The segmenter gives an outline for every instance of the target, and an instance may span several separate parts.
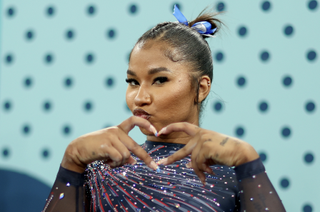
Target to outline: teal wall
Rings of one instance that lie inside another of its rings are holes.
[[[11,191],[1,195],[0,211],[11,211],[12,203],[21,198],[31,198],[31,193],[38,196],[38,205],[27,202],[24,211],[34,211],[34,206],[40,211],[47,196],[46,192],[53,183],[66,146],[74,139],[83,134],[108,126],[118,124],[131,115],[126,106],[125,99],[126,84],[124,80],[128,63],[128,54],[138,38],[148,29],[162,21],[176,21],[172,13],[172,8],[175,3],[179,4],[182,11],[189,20],[196,17],[200,11],[208,5],[216,10],[225,11],[220,17],[226,25],[216,37],[209,40],[214,60],[214,79],[212,88],[202,120],[202,127],[238,137],[252,144],[261,155],[270,178],[282,199],[287,211],[320,211],[319,192],[320,185],[319,174],[320,139],[318,135],[320,128],[320,61],[320,14],[318,1],[311,0],[252,1],[248,0],[236,1],[226,0],[216,1],[202,0],[168,1],[135,1],[37,0],[32,1],[18,0],[1,0],[0,85],[0,174],[0,191]],[[136,128],[130,134],[140,144],[146,139]],[[28,178],[31,184],[23,183]]]

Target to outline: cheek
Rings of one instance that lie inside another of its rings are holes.
[[[128,88],[126,92],[126,102],[128,106],[131,111],[134,109],[132,108],[133,106],[134,99],[136,95],[136,92],[131,90],[131,89]]]

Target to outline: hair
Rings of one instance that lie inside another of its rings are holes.
[[[212,35],[219,31],[221,24],[224,24],[218,19],[214,17],[220,13],[208,13],[205,8],[198,16],[196,19],[188,23],[188,26],[178,22],[165,22],[157,24],[157,25],[143,34],[138,40],[135,46],[139,45],[143,46],[145,42],[152,40],[165,43],[170,47],[163,52],[168,58],[175,62],[186,62],[190,65],[191,69],[190,79],[192,88],[196,89],[197,95],[197,100],[195,104],[198,104],[199,115],[203,109],[203,103],[205,99],[201,102],[199,102],[199,78],[205,75],[209,76],[211,83],[213,78],[213,62],[210,48],[206,40],[209,37],[199,33],[190,27],[197,22],[208,21],[212,25],[211,29],[218,28]]]

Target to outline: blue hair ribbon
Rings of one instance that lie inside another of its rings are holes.
[[[206,36],[212,36],[212,34],[217,30],[216,26],[214,29],[211,29],[212,27],[211,23],[207,21],[200,21],[202,22],[197,22],[191,26],[191,28],[196,30],[199,33]],[[180,23],[184,24],[184,25],[188,26],[188,22],[186,18],[181,12],[177,6],[178,5],[175,5],[173,14],[179,22]]]

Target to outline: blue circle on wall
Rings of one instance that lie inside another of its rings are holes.
[[[114,81],[113,77],[107,77],[105,81],[106,86],[109,87],[109,88],[114,86]]]
[[[283,178],[282,180],[281,178],[280,185],[281,187],[286,189],[287,188],[289,187],[290,183],[288,179],[287,178]]]
[[[8,158],[10,155],[10,150],[7,148],[3,148],[2,151],[2,156],[6,158]]]
[[[285,138],[289,137],[291,135],[291,131],[289,127],[283,127],[281,131],[282,136]]]
[[[313,50],[309,50],[311,51],[308,51],[307,55],[307,59],[310,61],[314,61],[316,59],[317,55],[315,51]]]
[[[303,207],[303,212],[312,212],[313,210],[312,206],[308,204],[305,204]]]
[[[310,2],[309,0],[308,7],[310,10],[315,10],[317,8],[318,4],[319,3],[315,0],[311,0]]]
[[[42,152],[42,157],[46,159],[49,158],[50,154],[50,151],[47,149],[43,149]]]
[[[213,106],[214,111],[218,112],[222,111],[223,107],[222,103],[218,101],[214,103]]]
[[[15,9],[13,7],[9,7],[7,10],[7,16],[9,17],[13,17],[15,14]]]
[[[245,26],[241,26],[240,28],[239,26],[238,33],[240,37],[245,37],[247,34],[247,28]]]
[[[26,135],[29,134],[30,134],[31,130],[31,127],[27,124],[25,124],[22,128],[22,133]]]
[[[220,12],[225,10],[225,6],[224,2],[219,2],[216,7],[217,11],[219,11]]]
[[[265,62],[269,60],[270,56],[269,52],[267,51],[262,51],[260,55],[260,57],[261,61]]]
[[[235,129],[235,134],[239,137],[245,136],[244,135],[245,131],[243,127],[240,126]]]
[[[259,155],[262,162],[266,162],[267,158],[267,157],[266,153],[262,152],[259,154]]]
[[[64,125],[62,131],[64,135],[69,135],[71,132],[71,127],[69,125],[65,125],[65,127]]]
[[[46,54],[44,58],[45,63],[50,64],[53,62],[53,55],[51,54]]]
[[[50,102],[49,101],[45,101],[47,102],[44,102],[43,107],[44,111],[50,111],[52,107]]]
[[[131,4],[129,7],[129,13],[132,14],[136,14],[138,11],[138,6],[135,4]]]
[[[5,57],[5,62],[8,64],[14,63],[13,62],[14,59],[12,54],[7,54]]]
[[[314,102],[310,101],[306,103],[305,107],[306,111],[310,113],[314,111],[316,107]]]
[[[89,64],[94,62],[94,55],[92,53],[88,53],[86,56],[86,62],[89,63]]]
[[[264,1],[261,6],[262,10],[265,11],[269,11],[271,8],[271,3],[268,1]]]
[[[32,30],[28,30],[25,35],[26,39],[28,40],[32,40],[34,36],[34,32]]]
[[[73,30],[72,29],[68,29],[70,30],[67,30],[65,35],[67,40],[72,40],[74,38],[74,34],[75,34]]]
[[[304,160],[307,164],[311,164],[314,160],[314,158],[313,154],[309,152],[310,153],[306,153],[304,156]]]
[[[27,89],[28,88],[32,86],[32,79],[30,77],[26,77],[24,81],[24,85]]]
[[[259,106],[259,110],[262,112],[266,112],[268,109],[268,103],[264,101],[263,101],[261,102],[260,102]]]
[[[94,15],[96,11],[95,6],[91,5],[89,7],[88,5],[87,11],[88,15]]]
[[[107,37],[110,39],[114,39],[116,36],[116,30],[114,29],[109,29],[107,32]]]
[[[84,107],[85,111],[91,111],[93,108],[93,106],[91,102],[90,101],[86,101],[88,102],[85,102]]]
[[[49,6],[49,8],[48,6],[46,12],[48,16],[53,16],[55,12],[55,8],[53,6]]]
[[[10,101],[6,101],[5,103],[4,101],[3,107],[5,111],[9,111],[12,107],[12,103]]]
[[[291,36],[293,34],[294,30],[292,26],[290,25],[286,25],[288,26],[285,26],[284,30],[284,34],[287,36]]]
[[[221,52],[217,52],[215,55],[215,57],[216,61],[221,62],[222,62],[224,58],[224,54]]]
[[[71,77],[67,77],[66,79],[65,77],[64,83],[65,87],[71,87],[73,83],[73,82]]]
[[[282,82],[285,87],[290,87],[292,85],[292,81],[293,81],[291,77],[292,76],[284,76]]]
[[[240,87],[244,87],[246,84],[246,78],[243,76],[239,76],[237,80],[237,85]]]

